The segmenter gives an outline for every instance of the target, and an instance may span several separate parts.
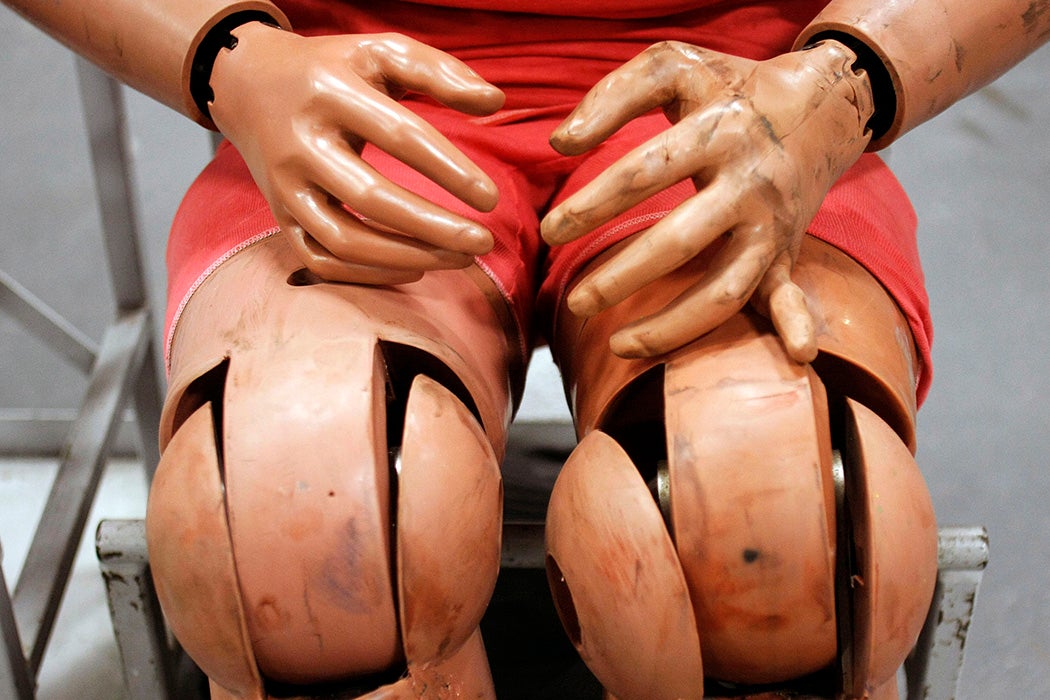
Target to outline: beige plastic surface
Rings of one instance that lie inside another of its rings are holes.
[[[146,518],[148,551],[157,594],[169,626],[189,655],[215,684],[237,693],[239,697],[262,700],[262,683],[255,662],[243,607],[226,514],[218,453],[215,444],[214,417],[211,404],[207,403],[190,416],[166,449],[152,483]]]
[[[552,493],[547,520],[548,575],[562,621],[585,662],[609,691],[626,700],[673,700],[677,698],[700,698],[703,693],[701,650],[688,591],[676,553],[658,509],[633,463],[614,440],[598,430],[586,436],[566,463]]]
[[[472,415],[454,395],[432,379],[421,375],[414,381],[407,406],[398,491],[397,556],[400,616],[404,648],[410,674],[443,660],[459,650],[478,627],[495,585],[499,567],[502,526],[502,481],[492,448]]]

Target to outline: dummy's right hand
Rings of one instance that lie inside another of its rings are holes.
[[[479,224],[432,203],[386,179],[359,156],[368,142],[412,167],[479,211],[491,211],[498,197],[496,187],[484,172],[431,126],[396,101],[408,90],[425,94],[454,109],[479,116],[501,108],[504,94],[452,56],[398,34],[352,35],[307,38],[258,23],[249,23],[234,30],[238,46],[219,53],[209,82],[216,96],[209,109],[216,126],[238,148],[285,234],[310,270],[326,280],[372,284],[401,284],[419,279],[426,270],[463,268],[493,247],[492,235]]]

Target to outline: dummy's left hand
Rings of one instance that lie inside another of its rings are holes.
[[[673,350],[714,329],[749,302],[771,318],[791,357],[803,363],[816,357],[815,328],[802,291],[789,278],[804,233],[832,183],[862,154],[871,136],[865,126],[873,110],[867,76],[853,72],[854,53],[836,41],[759,62],[671,41],[653,46],[602,80],[552,135],[551,144],[562,154],[578,154],[595,146],[633,118],[661,106],[673,126],[634,150],[548,214],[542,223],[543,237],[552,245],[575,240],[658,191],[690,178],[698,191],[659,222],[631,239],[620,251],[581,280],[569,295],[568,306],[576,315],[591,316],[643,289],[648,283],[685,264],[721,238],[727,237],[702,279],[656,314],[635,321],[616,332],[610,342],[613,352],[624,357],[652,356]]]

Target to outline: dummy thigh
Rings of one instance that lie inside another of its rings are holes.
[[[453,673],[466,688],[491,688],[476,628],[493,587],[499,559],[501,487],[498,469],[511,402],[509,367],[515,349],[498,314],[468,272],[429,273],[422,282],[394,289],[325,284],[303,271],[283,238],[273,236],[232,257],[195,293],[181,318],[173,346],[172,384],[162,421],[164,454],[150,502],[148,529],[155,576],[164,609],[178,638],[211,678],[216,692],[263,697],[268,688],[303,688],[351,679],[363,687],[434,686],[443,669],[485,669],[476,681]],[[212,639],[211,629],[225,629],[221,639]],[[208,523],[199,533],[191,523]]]
[[[821,357],[811,367],[791,361],[767,320],[746,311],[699,340],[659,360],[621,360],[606,351],[607,337],[622,321],[661,307],[703,270],[699,266],[675,275],[661,291],[582,322],[563,309],[555,350],[572,397],[581,443],[567,463],[553,493],[548,520],[549,573],[565,626],[596,675],[616,698],[702,697],[705,677],[710,689],[777,686],[829,696],[864,696],[888,684],[915,640],[929,604],[936,567],[936,532],[929,496],[909,449],[913,436],[914,354],[901,339],[908,326],[880,286],[856,264],[825,244],[807,240],[796,275],[810,295],[820,328]]]

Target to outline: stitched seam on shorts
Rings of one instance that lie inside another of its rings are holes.
[[[564,293],[565,289],[572,280],[579,268],[589,260],[592,253],[603,248],[605,241],[627,228],[631,227],[640,222],[658,221],[667,216],[671,209],[639,215],[624,221],[605,231],[580,250],[571,268],[569,278],[563,282],[559,291],[559,300]]]
[[[517,331],[519,349],[521,352],[521,357],[528,361],[526,336],[520,322],[517,311],[513,306],[511,302],[511,295],[502,282],[494,273],[492,269],[478,257],[474,258],[475,263],[493,282],[502,296],[507,306],[509,312],[514,321]]]
[[[642,214],[623,221],[603,232],[578,252],[568,270],[564,280],[560,283],[554,305],[554,327],[557,327],[557,316],[560,311],[561,301],[564,297],[567,287],[575,278],[578,272],[590,259],[591,254],[597,250],[601,250],[605,241],[627,228],[642,222],[652,222],[659,221],[670,213],[671,209],[664,210]]]

